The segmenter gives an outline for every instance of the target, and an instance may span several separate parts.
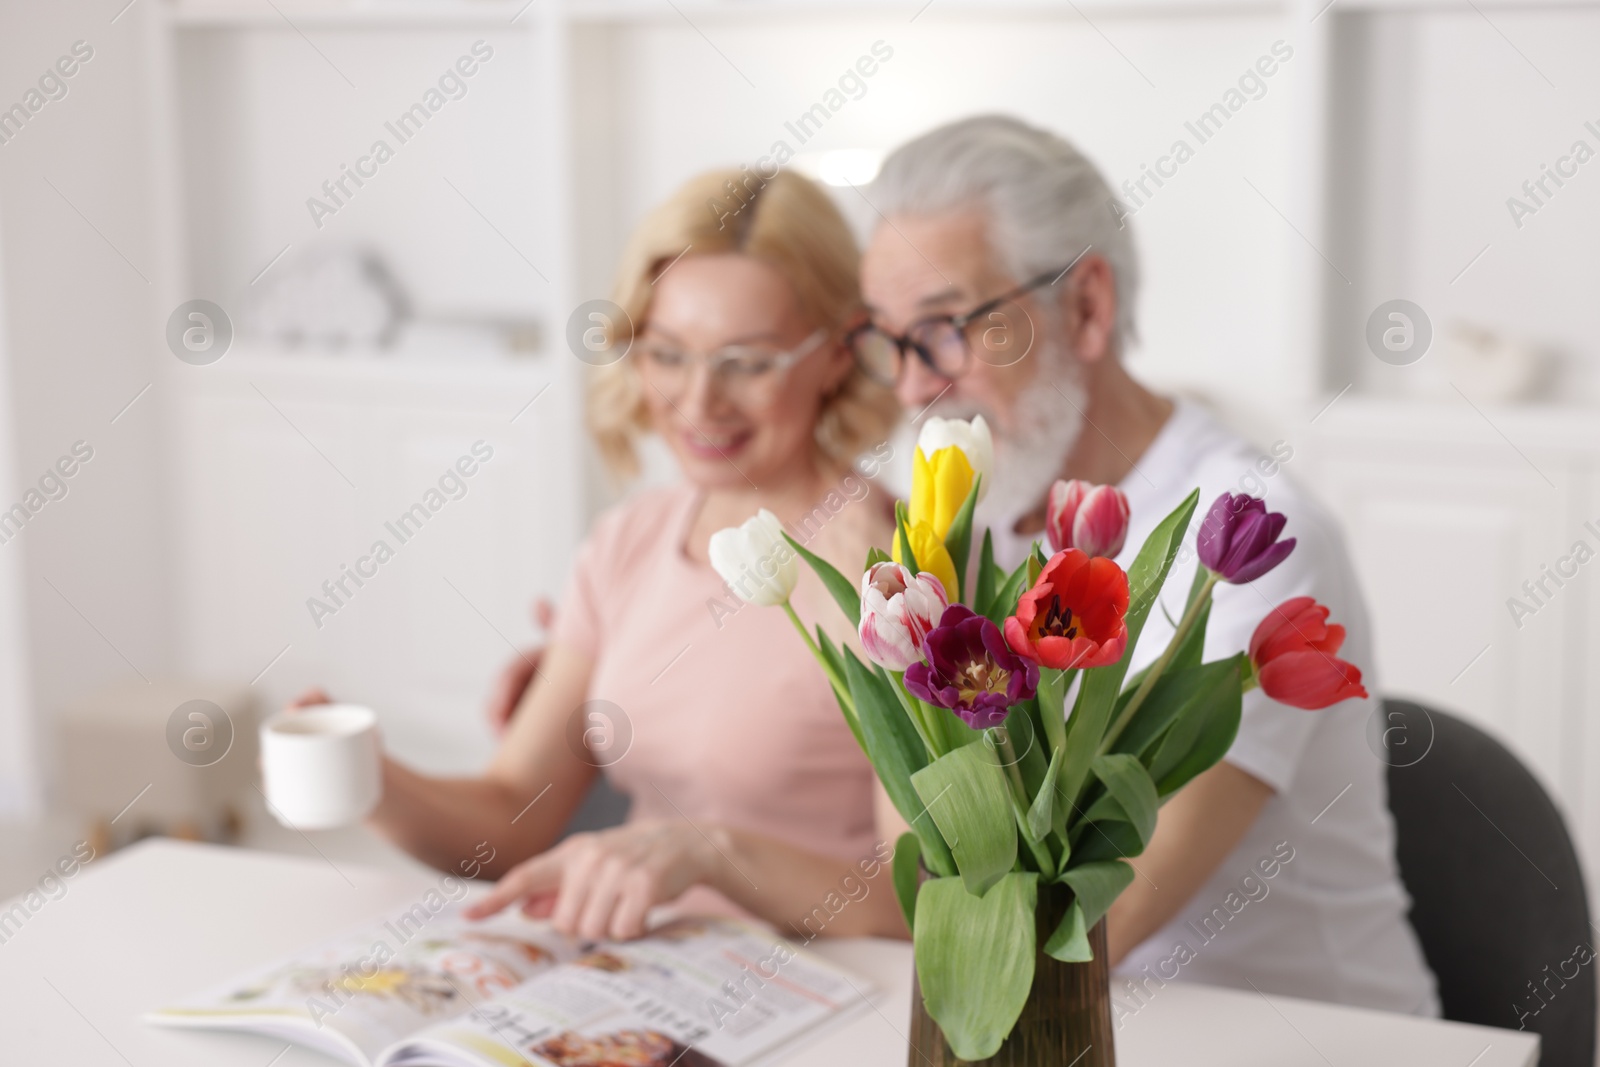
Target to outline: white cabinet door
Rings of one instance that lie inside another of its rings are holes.
[[[1561,457],[1540,457],[1540,469],[1561,488],[1554,488],[1509,449],[1489,444],[1424,444],[1341,437],[1320,441],[1314,481],[1344,521],[1357,569],[1373,612],[1380,686],[1384,694],[1409,697],[1468,717],[1506,741],[1557,793],[1575,801],[1580,785],[1562,753],[1569,742],[1564,677],[1566,634],[1582,608],[1579,598],[1556,589],[1533,614],[1514,618],[1506,601],[1522,594],[1522,582],[1541,579],[1541,565],[1555,562],[1568,543],[1569,477]]]
[[[582,528],[576,376],[529,367],[446,370],[314,361],[274,361],[261,356],[223,362],[187,386],[179,403],[178,436],[185,669],[191,673],[248,682],[273,663],[255,686],[268,709],[310,684],[324,685],[339,698],[374,705],[393,751],[424,769],[455,772],[480,765],[491,745],[480,710],[494,671],[534,637],[526,606],[536,593],[558,597]]]

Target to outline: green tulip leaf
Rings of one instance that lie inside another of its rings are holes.
[[[1160,801],[1155,785],[1146,769],[1136,756],[1124,754],[1107,754],[1095,757],[1091,763],[1092,772],[1105,786],[1110,796],[1114,797],[1139,836],[1141,842],[1147,845],[1155,828]]]
[[[1214,688],[1208,690],[1204,697],[1187,702],[1181,714],[1170,726],[1150,761],[1150,773],[1161,797],[1168,796],[1222,759],[1232,744],[1238,729],[1241,713],[1241,665],[1248,660],[1243,652],[1221,663],[1226,668]]]
[[[1211,703],[1221,698],[1231,687],[1238,685],[1236,660],[1231,658],[1181,670],[1167,670],[1157,681],[1146,699],[1112,747],[1112,752],[1133,754],[1148,762],[1153,758],[1156,744],[1173,724],[1187,715],[1192,707]],[[1123,697],[1131,697],[1132,683]]]
[[[1065,694],[1070,685],[1073,672],[1041,667],[1037,693],[1037,702],[1045,738],[1052,751],[1065,747],[1066,721],[1064,702]]]
[[[1102,793],[1096,801],[1092,803],[1084,813],[1083,820],[1085,824],[1101,821],[1129,821],[1129,816],[1117,799],[1109,793]],[[1083,831],[1079,829],[1080,836]]]
[[[830,676],[830,687],[833,691],[846,721],[859,745],[865,752],[865,745],[856,713],[848,694],[842,694],[833,687],[831,678],[846,678],[843,661],[839,650],[819,624],[816,628],[817,645],[820,655],[828,665]]]
[[[918,895],[914,931],[915,965],[925,1009],[939,1025],[953,1052],[962,1060],[984,1060],[997,1052],[1019,1018],[1032,987],[1035,967],[1037,875],[1031,871],[1004,874],[982,897],[970,894],[959,878],[933,878],[923,883]]]
[[[869,670],[848,646],[842,652],[845,677],[855,704],[863,748],[900,815],[918,836],[927,867],[936,873],[954,875],[956,870],[954,862],[937,829],[921,816],[923,804],[911,784],[912,774],[928,765],[926,749],[900,702],[889,687],[894,683],[882,674]]]
[[[1029,568],[1032,561],[1031,556],[1015,569],[996,592],[983,614],[997,625],[1003,628],[1005,619],[1014,613],[1018,599],[1031,583]]]
[[[1062,962],[1075,963],[1088,962],[1093,959],[1093,951],[1088,939],[1088,929],[1079,902],[1074,899],[1058,926],[1046,941],[1043,949],[1046,954]]]
[[[908,930],[915,930],[915,914],[918,891],[918,868],[921,857],[920,843],[915,833],[909,831],[902,834],[898,840],[893,854],[891,872],[893,884]]]
[[[893,557],[876,546],[872,546],[868,552],[865,565],[863,568],[863,574],[873,566],[881,562],[891,562]]]
[[[956,600],[965,601],[964,590],[968,559],[970,552],[973,516],[983,475],[977,474],[961,507],[954,517],[944,539],[944,544],[953,561],[958,584]]]
[[[1060,880],[1072,888],[1086,928],[1092,928],[1105,914],[1115,900],[1132,881],[1135,873],[1129,864],[1120,860],[1082,863],[1064,872]]]
[[[1166,669],[1172,671],[1201,666],[1205,638],[1212,602],[1209,596],[1181,645],[1176,649],[1172,660]],[[1198,567],[1186,603],[1185,614],[1202,592],[1208,582],[1208,573],[1205,567]]]
[[[994,563],[992,539],[990,531],[986,526],[981,545],[978,570],[972,602],[984,609],[993,599],[997,585],[1003,578],[1003,574]],[[1001,574],[1001,578],[997,579],[997,574]]]
[[[1079,865],[1140,855],[1144,847],[1136,829],[1126,819],[1107,816],[1081,822],[1074,828],[1072,864]],[[1107,798],[1109,804],[1116,804],[1113,798]]]
[[[1011,708],[1002,726],[1012,745],[1017,758],[1016,764],[1028,796],[1037,795],[1045,778],[1051,754],[1037,722],[1037,710],[1034,700],[1019,703]],[[996,748],[992,739],[988,743],[1003,767],[1005,758],[1002,750]],[[989,737],[985,731],[981,736]]]
[[[988,744],[972,744],[953,750],[912,774],[909,779],[922,803],[927,816],[918,811],[916,819],[907,818],[914,830],[931,819],[949,848],[967,891],[980,896],[1013,867],[1017,856],[1017,835],[1006,773]]]
[[[908,529],[906,508],[903,502],[895,501],[896,536],[902,563],[915,574],[920,573],[921,569],[911,545]]]
[[[844,612],[853,627],[858,627],[860,622],[860,596],[855,583],[848,579],[828,562],[805,548],[785,532],[785,539],[818,576]]]
[[[1042,783],[1027,813],[1027,822],[1028,828],[1034,839],[1042,840],[1054,825],[1056,787],[1064,750],[1057,746],[1049,763]]]

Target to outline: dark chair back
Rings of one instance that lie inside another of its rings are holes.
[[[596,831],[619,825],[625,820],[631,805],[629,797],[613,788],[603,773],[597,776],[593,784],[561,835],[562,839],[575,833]]]
[[[1390,808],[1396,821],[1399,873],[1414,903],[1409,917],[1435,976],[1445,1019],[1538,1032],[1542,1041],[1541,1067],[1595,1067],[1597,961],[1585,890],[1575,850],[1560,813],[1534,776],[1498,741],[1459,718],[1406,701],[1384,701]]]

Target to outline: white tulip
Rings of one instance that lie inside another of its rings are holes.
[[[920,431],[917,447],[928,460],[940,449],[953,446],[961,450],[975,474],[982,475],[979,485],[979,500],[986,496],[994,464],[994,447],[991,432],[982,415],[977,415],[972,420],[932,417],[926,419]]]
[[[781,523],[769,510],[761,509],[756,515],[739,526],[722,529],[712,535],[709,544],[709,558],[712,566],[735,594],[747,602],[764,606],[776,606],[787,602],[799,578],[799,559],[784,537]]]

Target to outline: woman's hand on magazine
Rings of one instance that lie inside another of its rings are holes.
[[[544,853],[513,868],[498,881],[491,893],[466,911],[468,918],[487,917],[520,900],[525,915],[551,919],[555,927],[568,935],[591,939],[624,939],[643,936],[649,908],[673,900],[695,883],[708,882],[722,859],[710,841],[688,822],[649,820],[595,833],[574,834]]]

